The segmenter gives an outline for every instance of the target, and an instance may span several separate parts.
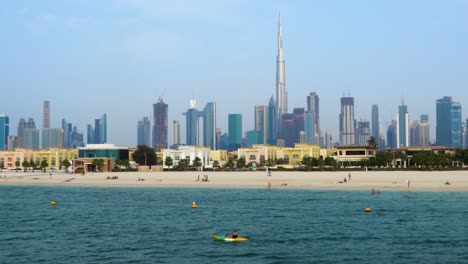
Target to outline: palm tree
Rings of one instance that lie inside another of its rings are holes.
[[[104,160],[102,159],[93,159],[92,163],[97,169],[97,171],[100,171],[100,167],[104,165]]]

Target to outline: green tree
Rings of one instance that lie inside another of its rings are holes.
[[[201,160],[199,157],[195,157],[195,159],[193,161],[193,166],[198,168],[199,167],[203,166],[202,165]]]
[[[227,168],[232,169],[234,166],[234,162],[233,158],[229,158],[227,162],[226,162],[224,166],[226,167],[224,168]]]
[[[32,171],[34,171],[36,167],[36,164],[32,158],[29,163],[29,165],[32,169]]]
[[[179,162],[178,166],[180,166],[178,167],[184,170],[186,170],[189,165],[189,161],[186,159],[181,159]]]
[[[157,165],[157,160],[155,150],[145,145],[139,145],[135,151],[132,155],[133,160],[138,164],[141,165]]]
[[[276,160],[276,164],[281,165],[285,163],[283,162],[285,162],[283,158],[280,158]]]
[[[0,165],[0,170],[3,170],[5,167],[3,162],[1,162]]]
[[[219,161],[215,160],[214,162],[213,160],[213,168],[219,168],[220,166],[220,165]]]
[[[271,167],[271,166],[275,166],[276,164],[275,160],[271,159],[267,159],[266,164],[266,166]]]
[[[171,167],[173,165],[173,161],[172,157],[168,156],[167,156],[165,160],[165,164],[166,166]]]
[[[244,168],[246,166],[246,162],[245,158],[242,157],[238,159],[237,164],[237,168]]]
[[[371,136],[367,141],[368,146],[374,149],[378,149],[377,148],[378,145],[377,145],[375,137],[373,137]]]
[[[45,172],[46,169],[49,165],[47,161],[48,160],[42,160],[40,164],[40,167],[43,172]]]
[[[61,165],[64,167],[65,167],[65,171],[68,171],[68,169],[71,165],[70,161],[67,160],[69,159],[65,159],[63,160]]]
[[[120,171],[122,171],[122,167],[126,167],[125,168],[126,171],[129,165],[129,161],[124,159],[123,159],[121,160],[120,160],[117,162],[119,166]]]
[[[29,162],[25,159],[22,163],[23,168],[24,172],[26,172],[28,167],[30,166]]]
[[[375,159],[375,166],[380,167],[388,166],[392,160],[392,155],[390,152],[384,151],[377,151]]]
[[[92,164],[96,167],[97,171],[99,171],[100,173],[101,169],[101,168],[104,164],[104,160],[102,159],[93,159]]]
[[[301,165],[302,165],[308,168],[312,168],[314,166],[314,162],[312,157],[303,157],[302,162],[301,160]]]
[[[18,159],[15,163],[16,168],[19,168],[20,166],[20,162]]]
[[[324,164],[327,166],[336,167],[337,165],[337,164],[336,160],[332,157],[328,156],[330,157],[326,157],[324,161]]]

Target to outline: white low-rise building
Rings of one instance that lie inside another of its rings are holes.
[[[185,159],[189,160],[189,165],[193,165],[193,162],[197,156],[200,160],[201,166],[205,168],[213,168],[213,164],[210,160],[210,147],[183,146],[179,146],[178,149],[162,149],[163,157],[163,168],[170,168],[178,166],[180,160]],[[165,165],[165,161],[167,157],[171,157],[173,161],[173,166],[170,167]]]

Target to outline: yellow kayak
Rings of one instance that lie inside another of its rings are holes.
[[[230,238],[228,238],[224,236],[212,236],[213,240],[217,241],[234,242],[240,242],[247,241],[248,239],[244,237]]]

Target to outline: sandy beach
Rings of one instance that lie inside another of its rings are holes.
[[[117,187],[170,187],[193,188],[256,188],[265,189],[270,185],[272,189],[305,189],[328,190],[369,190],[374,189],[403,191],[407,190],[422,191],[468,191],[468,171],[382,171],[322,172],[274,171],[270,177],[264,171],[236,172],[150,172],[146,173],[128,172],[106,173],[88,173],[84,175],[66,174],[62,172],[46,173],[39,172],[31,173],[9,171],[1,173],[0,185],[39,185]],[[201,181],[206,174],[208,181]],[[108,179],[117,176],[119,179]],[[449,185],[445,184],[448,180]],[[351,179],[348,178],[351,173]],[[408,179],[410,183],[408,188]]]

